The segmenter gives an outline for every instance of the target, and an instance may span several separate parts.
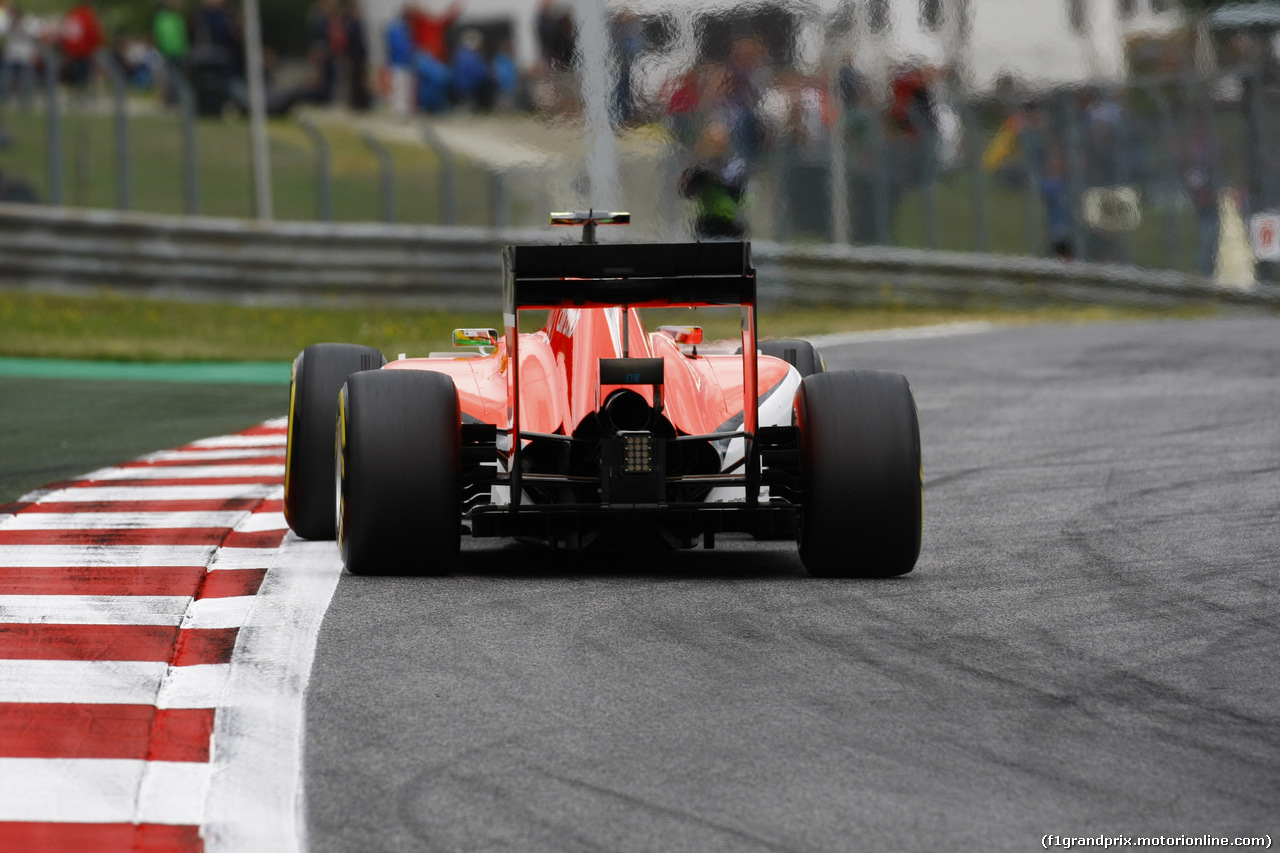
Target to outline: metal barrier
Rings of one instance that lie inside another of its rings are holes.
[[[51,288],[109,286],[161,296],[198,296],[283,302],[389,298],[453,309],[496,309],[500,294],[500,246],[510,243],[555,242],[562,236],[542,229],[504,229],[352,223],[262,223],[256,221],[0,204],[0,285]],[[1104,264],[1066,263],[1034,258],[879,247],[807,246],[755,242],[754,253],[762,304],[970,304],[976,299],[1016,306],[1061,302],[1167,305],[1218,303],[1280,308],[1280,288],[1263,285],[1252,291],[1219,288],[1197,276]]]

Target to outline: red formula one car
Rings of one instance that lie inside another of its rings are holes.
[[[337,540],[344,563],[352,573],[446,573],[458,560],[460,537],[532,537],[558,548],[714,547],[716,533],[743,532],[763,538],[796,537],[804,566],[815,576],[895,576],[912,570],[920,550],[922,510],[921,454],[916,405],[905,377],[878,371],[827,371],[807,341],[756,342],[756,279],[748,243],[595,244],[595,227],[625,218],[625,214],[553,214],[553,222],[583,224],[582,244],[509,246],[503,252],[503,335],[491,329],[457,330],[454,343],[479,347],[479,352],[388,361],[374,348],[341,344],[313,344],[296,357],[291,388],[284,509],[287,520],[299,537]],[[741,347],[738,354],[699,352],[699,327],[663,327],[648,333],[638,308],[741,306]],[[546,310],[541,330],[521,332],[521,311]]]

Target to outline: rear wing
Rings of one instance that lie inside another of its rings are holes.
[[[755,438],[758,427],[757,341],[756,329],[756,273],[751,264],[750,242],[731,242],[662,244],[598,244],[587,242],[569,245],[505,246],[503,252],[503,314],[507,355],[508,406],[505,443],[511,511],[518,511],[520,504],[521,461],[519,361],[520,310],[565,307],[623,307],[622,358],[600,368],[619,369],[630,375],[625,365],[649,360],[631,358],[625,309],[653,307],[742,306],[741,336],[743,359],[743,429],[723,436],[743,438],[747,502],[754,506],[758,501],[759,461]],[[655,400],[660,408],[661,384],[655,385]],[[639,364],[633,374],[640,378],[645,372]],[[589,211],[584,221],[595,224]],[[584,218],[573,214],[572,225]]]
[[[756,275],[751,263],[749,242],[716,243],[640,244],[577,244],[550,246],[506,246],[503,252],[504,288],[504,313],[512,314],[521,309],[547,309],[555,307],[657,307],[754,305],[756,301]]]

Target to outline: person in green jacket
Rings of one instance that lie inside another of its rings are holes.
[[[184,73],[189,44],[187,24],[179,9],[177,0],[164,0],[157,11],[153,23],[153,32],[156,48],[165,61],[164,100],[171,104],[175,99],[173,78]]]
[[[729,133],[725,123],[713,119],[704,128],[694,149],[701,160],[682,174],[679,186],[681,194],[695,202],[694,233],[700,239],[740,239],[746,234],[746,226],[742,217],[748,180],[747,165],[744,159],[729,152]]]

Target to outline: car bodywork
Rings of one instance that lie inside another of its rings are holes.
[[[741,353],[756,354],[756,280],[749,243],[591,244],[507,246],[503,255],[503,331],[489,353],[389,361],[384,370],[426,370],[448,375],[457,387],[462,423],[461,525],[472,536],[528,536],[571,549],[612,542],[713,546],[717,531],[740,531],[766,535],[793,530],[798,501],[798,446],[792,406],[802,378],[793,366],[776,357],[704,352],[677,342],[680,332],[670,329],[646,330],[639,308],[738,306],[741,310]],[[546,324],[534,331],[521,331],[521,311],[547,310]]]

